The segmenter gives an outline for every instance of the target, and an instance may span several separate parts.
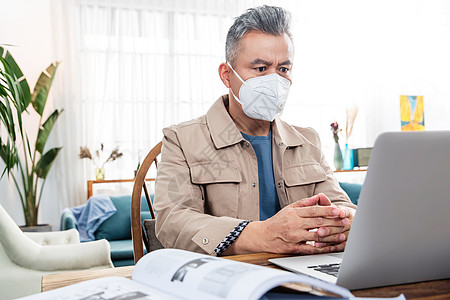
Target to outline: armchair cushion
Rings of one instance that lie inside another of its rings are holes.
[[[95,233],[95,238],[100,239],[104,238],[109,241],[122,240],[131,240],[131,197],[127,195],[128,196],[111,196],[110,198],[117,210],[116,213],[102,223],[98,228]],[[141,200],[141,210],[144,212],[149,212],[149,209],[144,196]],[[147,214],[150,216],[150,213]]]
[[[56,245],[73,244],[80,243],[79,232],[74,228],[69,230],[63,231],[39,232],[24,232],[24,234],[37,243],[41,245]]]

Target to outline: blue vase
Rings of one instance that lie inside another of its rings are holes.
[[[340,146],[338,142],[335,142],[334,159],[334,165],[336,169],[337,170],[341,170],[343,167],[343,161],[342,152]]]
[[[353,170],[354,166],[355,166],[354,161],[354,153],[353,149],[349,149],[348,146],[348,144],[347,143],[344,150],[343,169],[346,170]]]

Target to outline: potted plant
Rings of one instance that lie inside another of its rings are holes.
[[[32,93],[24,75],[9,51],[0,46],[0,133],[0,156],[6,166],[1,174],[2,178],[6,175],[13,181],[21,201],[26,226],[37,226],[39,207],[46,178],[53,163],[62,147],[56,147],[43,152],[49,135],[56,121],[63,110],[55,109],[44,122],[44,112],[49,92],[59,63],[52,63],[39,77]],[[30,113],[30,104],[39,116],[39,122],[35,128],[38,133],[33,148],[28,135],[24,127],[22,118]]]

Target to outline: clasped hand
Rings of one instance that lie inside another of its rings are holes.
[[[337,207],[322,193],[309,198],[303,199],[285,207],[272,217],[264,221],[251,222],[245,228],[236,242],[237,249],[239,253],[260,252],[313,254],[343,251],[344,249],[355,211],[354,209],[346,207]],[[309,241],[314,241],[314,243],[306,243]]]

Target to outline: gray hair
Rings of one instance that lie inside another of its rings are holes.
[[[237,57],[241,40],[246,33],[252,31],[258,31],[275,36],[279,36],[285,33],[292,39],[290,31],[291,14],[281,7],[269,6],[265,5],[258,7],[249,9],[244,13],[235,19],[227,34],[225,51],[226,53],[226,60],[234,67]]]

